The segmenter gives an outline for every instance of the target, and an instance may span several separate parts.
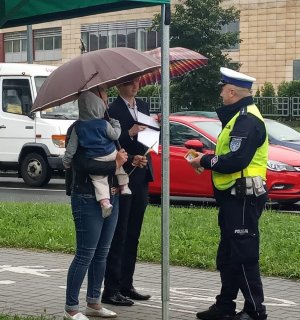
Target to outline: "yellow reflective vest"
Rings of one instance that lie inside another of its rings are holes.
[[[235,184],[237,178],[244,177],[261,176],[263,180],[266,180],[266,176],[268,155],[268,137],[266,136],[264,143],[257,149],[255,154],[251,161],[247,167],[241,171],[236,172],[228,174],[220,173],[213,171],[212,173],[212,177],[214,185],[218,190],[225,190],[231,187]],[[219,156],[226,154],[230,152],[230,138],[231,128],[233,128],[236,120],[240,113],[239,111],[228,123],[223,129],[218,138],[216,148],[215,154]],[[252,105],[247,106],[247,112],[251,113],[263,121],[263,119],[256,105],[252,104]]]

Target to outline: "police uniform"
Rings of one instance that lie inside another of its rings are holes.
[[[217,267],[220,272],[222,286],[220,294],[216,298],[216,303],[207,311],[198,313],[197,318],[202,319],[248,319],[261,320],[267,318],[265,306],[263,305],[264,297],[262,284],[259,269],[259,237],[258,220],[262,213],[267,197],[265,184],[268,150],[268,140],[264,121],[251,96],[247,96],[232,104],[223,106],[216,111],[222,124],[222,131],[218,138],[215,155],[205,155],[201,158],[200,165],[206,169],[212,170],[212,175],[215,197],[219,207],[218,220],[221,234],[217,257]],[[252,84],[255,79],[227,68],[221,68],[221,84],[232,84],[239,87],[250,89]],[[245,299],[243,311],[235,316],[236,303],[234,302],[240,289]],[[220,317],[221,313],[224,317]]]

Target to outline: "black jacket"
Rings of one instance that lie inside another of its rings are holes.
[[[125,149],[128,154],[135,155],[144,155],[148,148],[144,146],[144,145],[137,141],[137,136],[131,138],[128,133],[129,129],[137,122],[133,118],[126,104],[122,98],[119,95],[116,100],[110,105],[109,110],[109,117],[119,120],[122,131],[119,140],[121,147]],[[130,182],[136,181],[140,180],[141,176],[145,176],[144,170],[146,170],[146,177],[147,181],[153,181],[153,172],[151,158],[149,154],[147,156],[148,163],[146,167],[142,168],[136,168],[134,172],[130,176]],[[149,108],[148,104],[142,100],[136,98],[136,102],[138,111],[147,115],[150,115]],[[125,171],[128,173],[133,169],[131,163],[127,162],[124,166]]]

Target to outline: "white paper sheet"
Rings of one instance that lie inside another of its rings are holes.
[[[157,121],[152,117],[144,114],[140,112],[138,112],[137,115],[137,122],[143,124],[147,126],[153,127],[153,129],[160,129],[160,127]]]
[[[154,149],[152,150],[158,154],[159,141],[160,131],[154,130],[150,128],[146,128],[145,130],[139,132],[138,135],[138,141],[147,147],[152,149]]]

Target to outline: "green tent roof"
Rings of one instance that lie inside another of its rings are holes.
[[[116,11],[165,4],[169,4],[171,0],[150,0],[146,1],[138,0],[63,0],[45,0],[41,1],[33,0],[0,0],[0,28],[6,28],[24,25],[33,24],[51,21],[78,17],[100,13]]]

